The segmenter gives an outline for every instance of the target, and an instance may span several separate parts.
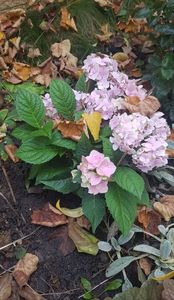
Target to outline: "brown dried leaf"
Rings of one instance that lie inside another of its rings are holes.
[[[30,287],[28,286],[26,286],[21,289],[19,289],[19,294],[23,299],[28,300],[47,300],[42,296],[40,295],[36,292]]]
[[[61,10],[61,15],[60,26],[65,29],[69,29],[70,28],[77,32],[78,32],[74,19],[72,18],[66,7],[62,7]]]
[[[19,158],[17,157],[16,156],[17,147],[13,144],[8,144],[4,146],[4,148],[10,159],[15,163],[19,162]]]
[[[0,57],[0,69],[3,70],[7,70],[8,68],[8,67],[6,63],[7,62],[5,62],[3,57]]]
[[[86,217],[84,215],[82,216],[77,218],[76,221],[79,226],[88,230],[90,229],[91,225]]]
[[[154,209],[166,220],[164,221],[169,221],[174,215],[174,195],[166,195],[161,198],[160,197],[160,202],[155,202],[153,205]]]
[[[10,273],[6,273],[1,277],[0,278],[0,300],[6,300],[10,297],[12,289],[11,287],[12,281],[12,277]]]
[[[109,25],[108,23],[104,25],[102,25],[100,31],[101,29],[102,34],[96,34],[97,39],[101,42],[105,42],[108,41],[113,34],[113,33],[109,31]]]
[[[22,82],[22,80],[20,79],[11,72],[8,71],[8,70],[4,70],[6,71],[3,71],[3,78],[7,81],[13,84],[18,84]]]
[[[172,279],[166,279],[168,280],[164,280],[163,284],[164,290],[162,292],[162,300],[174,300],[174,280]]]
[[[124,105],[127,110],[132,113],[137,112],[141,113],[141,114],[146,116],[150,116],[156,112],[160,107],[160,103],[156,97],[152,96],[148,96],[143,100],[138,99],[138,97],[132,96],[125,98]]]
[[[55,230],[54,232],[50,234],[48,238],[49,242],[53,240],[54,244],[54,246],[57,250],[60,253],[64,256],[65,256],[71,253],[75,250],[75,246],[72,240],[69,238],[68,233],[68,227],[64,225]]]
[[[15,38],[11,38],[10,41],[13,45],[13,47],[14,45],[16,49],[19,50],[20,46],[21,37],[13,37]]]
[[[53,56],[58,58],[62,56],[63,57],[64,57],[69,53],[70,53],[71,48],[71,44],[69,39],[66,39],[59,43],[55,43],[51,45],[51,51]]]
[[[52,206],[50,209],[50,204],[48,203],[46,203],[44,207],[40,209],[36,210],[33,211],[32,216],[32,224],[36,224],[49,227],[55,227],[61,225],[69,223],[65,215],[60,215],[58,211],[57,214],[54,210],[53,212]]]
[[[111,6],[111,1],[107,0],[96,0],[94,1],[100,5],[98,6],[105,7]]]
[[[27,283],[29,278],[32,273],[36,271],[39,260],[37,256],[30,253],[26,253],[24,257],[18,261],[12,274],[20,288],[21,288]]]
[[[13,65],[12,73],[16,76],[23,81],[25,81],[29,79],[30,77],[31,71],[31,67],[28,65],[23,63],[17,62],[16,61]]]
[[[144,206],[138,211],[138,213],[137,218],[139,223],[140,223],[145,231],[150,232],[153,234],[159,234],[158,225],[160,225],[161,222],[161,218],[159,214],[153,210]]]
[[[73,140],[78,141],[80,138],[82,134],[85,130],[85,124],[83,120],[83,119],[80,120],[75,122],[71,121],[68,121],[54,120],[54,128],[57,128],[62,134],[65,138],[69,138]]]
[[[39,84],[44,85],[47,87],[48,87],[51,81],[51,78],[49,74],[42,74],[44,75],[40,74],[38,75],[34,77],[33,76],[33,80],[34,82]]]
[[[1,231],[0,234],[0,248],[10,243],[11,243],[11,236],[10,231]],[[3,250],[7,250],[10,248],[8,247],[5,249]]]
[[[29,48],[28,55],[27,56],[31,58],[33,58],[41,56],[41,54],[39,48],[34,48],[36,49],[32,48]]]
[[[153,30],[149,27],[148,26],[147,21],[145,19],[135,18],[129,18],[129,20],[127,22],[121,21],[118,22],[117,27],[121,30],[122,30],[127,33],[129,32],[134,33],[146,32],[150,32]]]
[[[145,258],[141,258],[139,261],[139,264],[142,270],[144,271],[145,275],[149,275],[151,272],[152,265],[149,259],[144,257]]]

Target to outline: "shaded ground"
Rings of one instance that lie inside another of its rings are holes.
[[[0,233],[10,231],[11,241],[13,241],[33,232],[37,228],[39,229],[29,237],[22,241],[22,246],[29,252],[35,254],[39,257],[39,265],[37,271],[32,275],[29,283],[34,289],[40,293],[52,293],[52,295],[45,295],[46,299],[60,299],[65,300],[76,299],[84,292],[80,289],[80,279],[82,276],[88,278],[91,282],[93,286],[98,284],[105,279],[104,270],[108,262],[106,254],[99,253],[97,257],[78,253],[76,250],[72,253],[64,257],[57,248],[60,246],[61,240],[58,238],[54,238],[57,228],[49,228],[36,226],[31,224],[31,210],[37,207],[42,207],[44,203],[51,200],[49,193],[37,194],[28,194],[25,188],[24,180],[26,172],[22,164],[13,165],[6,164],[5,167],[9,176],[10,181],[13,188],[17,203],[17,205],[13,205],[15,212],[14,212],[0,195]],[[20,245],[15,246],[17,247],[12,246],[5,251],[0,251],[0,263],[2,267],[0,273],[2,273],[4,268],[7,269],[15,265],[17,261],[15,255],[17,249],[19,249]],[[1,170],[0,179],[0,192],[12,203],[12,198],[6,181]],[[104,299],[104,293],[99,299]],[[79,289],[69,292],[68,290]],[[56,195],[52,195],[53,199]],[[8,240],[4,243],[7,244]]]

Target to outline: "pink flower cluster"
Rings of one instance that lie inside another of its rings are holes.
[[[165,119],[162,117],[163,113],[157,112],[150,118],[149,118],[138,113],[133,113],[129,115],[125,113],[113,117],[110,121],[110,127],[112,131],[112,136],[110,140],[113,145],[113,149],[115,150],[119,149],[124,152],[132,155],[133,162],[138,168],[144,172],[147,172],[151,170],[156,167],[160,167],[167,164],[167,160],[166,149],[167,145],[166,141],[169,134],[170,134],[170,130]]]
[[[109,180],[116,170],[116,169],[115,165],[111,162],[109,158],[104,156],[103,154],[95,150],[90,151],[90,155],[85,157],[83,156],[80,164],[78,167],[81,173],[81,186],[85,188],[88,188],[88,192],[91,194],[96,195],[100,193],[106,193],[108,190],[108,182]]]
[[[87,81],[90,79],[96,82],[96,86],[94,90],[90,93],[83,93],[74,91],[76,97],[78,109],[81,110],[83,109],[87,112],[91,112],[96,111],[100,112],[104,120],[109,120],[113,115],[121,110],[125,110],[123,102],[125,96],[136,96],[143,100],[146,96],[146,92],[142,85],[137,85],[137,80],[130,80],[127,75],[119,71],[117,62],[106,55],[96,54],[91,54],[85,59],[83,69],[85,73]]]
[[[49,93],[46,93],[42,98],[43,103],[45,107],[46,113],[46,115],[48,118],[55,119],[59,118],[58,114],[53,104]]]

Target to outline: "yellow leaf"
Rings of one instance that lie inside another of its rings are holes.
[[[78,32],[74,19],[72,18],[66,7],[62,7],[61,10],[61,15],[60,26],[66,29],[69,29],[70,28],[77,32]]]
[[[74,222],[70,222],[68,225],[68,232],[69,236],[73,241],[77,248],[78,252],[82,252],[93,255],[97,255],[98,251],[98,240],[96,237],[89,233],[85,230],[81,228],[78,224]]]
[[[174,276],[174,271],[172,271],[164,275],[157,277],[152,278],[157,281],[163,281],[167,279],[173,278]]]
[[[5,35],[4,32],[0,31],[0,41],[4,40],[5,39]]]
[[[98,140],[99,136],[101,121],[102,120],[101,115],[99,112],[94,112],[91,114],[84,113],[82,116],[86,123],[95,141]]]
[[[81,217],[83,215],[83,211],[81,207],[80,207],[73,209],[69,209],[64,207],[60,207],[60,200],[58,200],[56,204],[56,208],[60,211],[65,215],[69,217],[76,218]]]

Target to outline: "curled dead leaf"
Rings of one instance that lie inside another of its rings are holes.
[[[2,74],[4,79],[8,82],[9,82],[13,84],[18,84],[22,82],[22,80],[20,79],[11,72],[7,70],[4,70]]]
[[[20,288],[21,288],[27,283],[29,278],[32,273],[36,271],[39,260],[37,256],[30,253],[26,253],[26,255],[21,259],[20,259],[16,265],[14,270],[12,274]]]
[[[32,48],[29,48],[28,55],[27,56],[31,58],[33,58],[41,56],[41,54],[39,48],[34,48],[36,49]]]
[[[8,144],[4,146],[4,148],[10,159],[15,163],[19,162],[19,158],[17,157],[16,156],[17,147],[13,144]]]
[[[72,29],[77,32],[78,31],[74,20],[71,16],[66,7],[62,7],[61,10],[61,15],[60,26],[65,29],[70,29],[68,28]]]
[[[144,271],[145,275],[149,275],[151,272],[152,265],[149,259],[144,257],[145,258],[141,258],[139,261],[139,264],[142,270]]]
[[[17,76],[17,77],[23,81],[25,81],[29,79],[31,72],[31,67],[28,65],[23,63],[17,62],[16,61],[13,65],[12,73]]]
[[[71,44],[69,39],[66,39],[59,43],[55,43],[51,45],[51,49],[52,55],[58,58],[62,56],[63,57],[64,57],[70,52],[71,48]]]
[[[141,101],[138,97],[134,96],[129,96],[131,97],[126,97],[124,103],[125,108],[131,113],[137,112],[141,113],[141,114],[146,116],[150,116],[156,112],[160,107],[160,103],[156,97],[152,96],[147,96],[145,99]]]
[[[82,134],[85,130],[85,124],[82,118],[81,120],[77,121],[69,121],[63,120],[65,121],[58,120],[54,120],[54,126],[55,130],[57,128],[65,138],[69,138],[76,141],[80,140]]]
[[[53,210],[52,206],[50,209],[50,204],[48,203],[46,203],[44,207],[40,209],[34,210],[32,214],[32,224],[36,224],[49,227],[54,227],[68,223],[68,221],[65,215],[61,214],[58,212],[53,211]]]
[[[1,277],[0,278],[0,300],[6,300],[10,297],[12,290],[11,283],[12,285],[12,277],[10,273],[6,273]]]
[[[138,222],[142,225],[144,230],[153,234],[159,234],[158,225],[160,225],[161,221],[161,218],[159,214],[153,210],[144,206],[138,211],[138,213],[137,218]]]
[[[127,22],[121,21],[118,22],[117,27],[121,30],[127,33],[129,32],[134,33],[147,32],[151,32],[152,30],[148,25],[146,19],[134,18],[132,18],[130,17]]]
[[[101,29],[102,34],[96,34],[97,39],[101,42],[105,42],[109,40],[113,34],[113,33],[109,31],[109,25],[108,23],[106,24],[101,26],[100,31]]]
[[[164,281],[163,284],[164,290],[162,292],[162,300],[174,300],[174,280],[172,279],[168,279]]]
[[[66,216],[73,218],[78,218],[82,216],[83,214],[83,212],[82,207],[74,208],[75,209],[70,209],[65,207],[61,207],[60,204],[60,200],[58,200],[56,204],[56,206],[57,210],[58,210]]]
[[[19,294],[23,299],[28,300],[47,300],[42,296],[40,295],[30,287],[28,286],[26,286],[21,289],[19,289]]]
[[[161,198],[160,197],[160,202],[155,202],[153,205],[154,209],[166,220],[164,221],[169,221],[174,215],[174,195],[166,195]]]

